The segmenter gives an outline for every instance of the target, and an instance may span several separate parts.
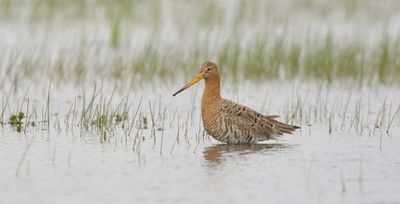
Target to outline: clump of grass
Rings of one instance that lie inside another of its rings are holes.
[[[17,125],[22,124],[22,120],[24,117],[24,113],[22,112],[20,112],[16,115],[11,115],[9,121],[10,119],[10,124],[14,126]]]
[[[140,128],[143,129],[148,129],[148,123],[147,116],[143,115],[142,114],[141,119]]]
[[[305,77],[310,78],[316,77],[321,79],[325,79],[332,82],[332,71],[334,67],[334,53],[335,47],[331,35],[327,35],[325,40],[322,43],[318,42],[311,42],[314,43],[310,45],[306,51],[304,61],[304,71]]]
[[[109,121],[108,116],[104,114],[103,115],[99,115],[93,122],[92,124],[100,128],[103,128],[107,126]]]
[[[116,17],[115,17],[112,23],[111,30],[111,38],[110,43],[111,41],[111,46],[114,48],[118,48],[120,45],[120,32],[121,16],[119,15]]]
[[[22,121],[25,116],[25,113],[23,112],[19,112],[18,114],[14,114],[10,116],[9,120],[9,124],[13,127],[17,129],[16,130],[17,132],[21,132],[23,128],[23,121]]]
[[[120,115],[119,114],[115,115],[115,121],[116,123],[120,123],[127,120],[128,116],[128,115],[126,112]]]

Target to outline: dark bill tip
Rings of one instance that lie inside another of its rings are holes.
[[[173,96],[175,96],[184,90],[185,89],[180,89],[180,90],[173,94]]]

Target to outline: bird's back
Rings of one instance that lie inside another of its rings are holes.
[[[271,139],[284,133],[290,133],[299,127],[296,126],[288,125],[275,120],[279,116],[265,116],[245,106],[238,104],[226,99],[221,99],[212,104],[210,104],[206,107],[202,107],[202,112],[203,124],[206,131],[209,134],[219,141],[231,144],[256,143],[256,142]]]

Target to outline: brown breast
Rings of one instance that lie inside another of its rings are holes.
[[[206,103],[202,102],[201,108],[202,116],[202,120],[204,128],[208,134],[214,136],[213,133],[217,128],[218,130],[220,120],[219,119],[218,109],[217,105],[218,106],[217,102],[215,103]]]

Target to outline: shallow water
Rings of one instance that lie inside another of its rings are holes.
[[[154,140],[151,128],[139,130],[135,125],[135,130],[142,135],[139,147],[135,141],[136,136],[125,137],[122,129],[117,129],[106,143],[101,141],[96,130],[82,131],[76,126],[75,130],[67,129],[61,121],[61,132],[52,127],[51,131],[29,128],[26,134],[18,133],[7,125],[2,127],[0,138],[0,167],[3,171],[0,175],[0,190],[3,203],[110,203],[125,203],[129,202],[142,203],[219,203],[223,202],[240,203],[247,202],[266,203],[393,203],[400,202],[400,197],[397,192],[400,187],[400,119],[396,117],[387,135],[386,127],[399,101],[397,88],[381,87],[358,89],[352,89],[352,98],[349,103],[344,128],[341,127],[340,113],[332,119],[333,129],[329,134],[327,119],[309,108],[323,104],[330,111],[342,112],[350,89],[332,85],[320,88],[312,84],[293,85],[284,85],[277,83],[255,84],[247,84],[234,88],[224,86],[224,96],[250,106],[259,111],[284,115],[287,110],[292,110],[290,103],[299,99],[303,102],[304,116],[302,120],[298,117],[295,122],[302,125],[302,130],[262,144],[233,146],[223,145],[208,137],[201,134],[201,124],[199,120],[199,92],[203,86],[197,86],[174,98],[169,95],[180,85],[162,87],[150,94],[146,89],[134,94],[146,96],[145,100],[153,101],[161,96],[161,108],[167,107],[167,124],[176,110],[181,122],[178,128],[175,122],[171,125],[166,125],[164,131],[156,131]],[[52,108],[62,119],[69,108],[65,108],[79,91],[73,90],[59,92],[54,90]],[[362,131],[350,126],[359,98],[363,105],[360,116]],[[374,123],[384,100],[388,107],[383,121],[384,127],[374,128]],[[194,110],[187,129],[185,126],[188,110]],[[264,87],[268,87],[267,100],[260,100],[260,93],[265,93]],[[322,97],[321,102],[312,103],[317,95],[325,96],[329,92],[329,98]],[[143,114],[148,115],[149,107],[145,104],[142,108]],[[27,96],[40,100],[40,94],[32,94]],[[178,129],[180,130],[179,143],[175,143]],[[116,94],[114,100],[118,101],[124,94]],[[132,100],[136,102],[139,98],[135,95]],[[370,98],[368,106],[366,98]]]
[[[400,186],[400,169],[399,150],[400,140],[398,136],[384,137],[383,148],[380,149],[379,137],[362,137],[351,135],[341,135],[329,136],[316,130],[314,134],[288,136],[268,144],[260,144],[248,146],[230,146],[208,142],[199,145],[196,151],[182,144],[177,146],[172,155],[168,153],[160,155],[158,149],[150,146],[142,149],[143,155],[133,153],[130,147],[106,145],[95,142],[72,141],[62,137],[50,138],[40,135],[35,136],[17,177],[16,170],[28,138],[15,134],[3,134],[1,141],[1,158],[2,164],[1,189],[3,203],[52,203],[56,201],[61,203],[92,202],[98,203],[115,202],[135,202],[200,203],[209,202],[213,203],[228,202],[241,203],[249,201],[278,203],[282,202],[313,203],[326,203],[351,202],[366,203],[387,202],[391,203],[398,202],[400,198],[397,192]]]

